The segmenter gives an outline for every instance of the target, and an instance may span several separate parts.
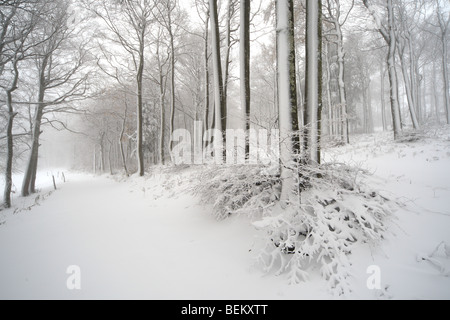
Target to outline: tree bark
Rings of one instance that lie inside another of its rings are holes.
[[[441,41],[442,41],[443,50],[442,61],[443,76],[444,84],[443,82],[444,90],[445,107],[447,118],[447,124],[450,124],[450,102],[449,83],[448,64],[447,60],[448,52],[447,46],[446,35],[448,33],[445,33]]]
[[[251,111],[250,106],[251,102],[250,81],[250,9],[251,7],[250,0],[241,0],[241,24],[240,49],[241,65],[240,70],[241,92],[241,107],[245,115],[245,127],[247,134],[245,151],[247,158],[250,152],[250,144],[249,137],[250,123]]]
[[[280,135],[280,156],[281,168],[282,190],[280,202],[282,206],[286,207],[289,203],[290,196],[294,190],[295,180],[294,175],[295,157],[299,147],[298,140],[298,120],[296,88],[295,51],[294,28],[294,8],[292,0],[279,0],[276,2],[277,20],[277,59],[279,119]]]
[[[322,47],[321,6],[321,2],[316,0],[307,0],[306,5],[306,19],[307,23],[306,36],[306,89],[305,124],[307,133],[305,139],[306,143],[305,150],[308,163],[312,165],[320,164],[321,158],[320,146],[321,124],[322,94]]]
[[[435,114],[436,120],[439,125],[440,123],[440,118],[439,103],[439,99],[437,87],[437,83],[438,81],[436,80],[437,76],[436,63],[437,62],[433,61],[433,68],[432,79],[433,95],[433,99]]]
[[[159,83],[158,82],[159,88],[159,95],[160,117],[160,123],[159,144],[159,161],[161,165],[165,165],[165,87],[164,83],[165,83],[163,71],[163,66],[160,55],[160,43],[161,42],[157,41],[156,46],[156,56],[158,61]]]
[[[203,137],[205,133],[209,129],[209,125],[210,95],[210,84],[209,61],[209,52],[208,48],[209,44],[209,26],[210,16],[209,2],[208,1],[205,21],[204,40],[204,73],[205,77],[204,82],[205,80],[204,105],[203,130]],[[207,146],[207,141],[204,141],[203,146],[204,151]]]
[[[4,208],[11,208],[12,177],[12,170],[14,151],[13,131],[14,119],[17,114],[14,110],[13,103],[12,95],[15,90],[17,90],[18,79],[19,79],[18,61],[17,56],[13,62],[13,78],[11,86],[6,90],[6,105],[8,112],[7,124],[6,128],[7,144],[7,156],[5,169],[5,173],[4,202]]]
[[[447,41],[449,31],[450,21],[450,14],[445,21],[444,16],[441,10],[442,10],[438,3],[438,8],[437,12],[439,25],[441,33],[440,35],[440,39],[442,46],[442,67],[444,96],[444,100],[447,119],[447,124],[450,124],[450,101],[448,65],[448,39]]]
[[[126,101],[125,100],[125,108],[123,120],[121,125],[121,129],[119,139],[120,152],[121,156],[122,164],[124,171],[127,177],[129,176],[125,154],[123,143],[123,139],[124,137],[126,124],[128,109],[128,105]],[[125,99],[126,100],[126,96]]]
[[[228,95],[229,73],[230,64],[231,44],[231,21],[234,9],[234,5],[233,0],[228,0],[227,7],[226,29],[225,36],[225,53],[222,70],[223,74],[223,103],[226,109],[228,105]]]
[[[175,127],[174,123],[175,119],[176,104],[175,85],[175,49],[174,36],[172,26],[172,8],[170,8],[170,1],[168,1],[168,23],[167,28],[169,33],[170,45],[170,52],[171,56],[170,59],[170,67],[171,73],[170,75],[171,79],[170,86],[171,91],[170,102],[171,106],[170,117],[170,138],[169,147],[170,153],[173,148],[173,140],[172,138]]]
[[[215,106],[215,129],[223,132],[222,145],[225,146],[226,144],[226,134],[225,134],[227,127],[227,109],[225,104],[221,62],[220,41],[219,26],[217,6],[217,0],[210,0],[211,30],[212,28],[212,49],[214,77]],[[224,150],[224,162],[226,157],[225,147]]]
[[[381,99],[381,103],[382,119],[383,131],[386,131],[387,129],[386,109],[385,94],[385,67],[383,62],[381,62],[380,76],[381,90],[380,95]]]
[[[36,106],[34,120],[33,119],[32,143],[29,161],[28,161],[24,176],[21,193],[23,197],[25,197],[36,192],[35,188],[35,184],[37,171],[39,152],[39,143],[41,132],[41,126],[43,114],[45,106],[44,102],[46,89],[46,75],[48,71],[47,69],[49,61],[52,55],[46,55],[42,61],[39,72],[39,82],[38,103]]]
[[[144,154],[143,145],[143,77],[145,61],[145,46],[144,42],[145,36],[145,28],[142,28],[140,36],[139,59],[139,68],[138,66],[136,81],[137,79],[137,147],[138,169],[138,173],[140,177],[144,176],[145,172]]]
[[[402,70],[403,79],[404,81],[406,94],[409,108],[410,112],[411,119],[414,129],[419,129],[419,125],[416,112],[416,107],[414,95],[412,86],[412,82],[413,74],[409,76],[407,67],[404,55],[405,45],[402,41],[398,41],[398,53]]]
[[[325,83],[326,84],[325,88],[327,96],[328,117],[328,121],[329,133],[330,137],[334,137],[334,128],[333,107],[332,103],[331,86],[331,70],[330,66],[329,49],[329,42],[325,42],[325,52],[324,52],[326,67],[326,73],[327,77]]]

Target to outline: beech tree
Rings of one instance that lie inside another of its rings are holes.
[[[155,5],[155,1],[149,0],[124,0],[117,3],[112,3],[108,0],[102,0],[101,3],[96,2],[89,2],[89,6],[108,28],[109,32],[103,35],[110,41],[121,47],[129,56],[128,62],[121,61],[117,63],[122,67],[126,65],[132,70],[136,85],[137,127],[137,152],[138,174],[142,177],[145,173],[144,155],[143,144],[143,107],[144,75],[146,56],[146,48],[148,44],[149,33],[154,19],[153,11]],[[109,58],[112,55],[107,54]]]
[[[20,73],[19,65],[29,56],[29,50],[36,44],[32,41],[30,36],[36,26],[37,20],[40,14],[40,7],[37,2],[31,1],[1,1],[0,5],[0,85],[4,92],[6,108],[5,112],[6,116],[6,128],[5,132],[6,144],[5,181],[3,200],[4,207],[11,208],[12,177],[14,150],[14,140],[15,136],[13,131],[14,125],[14,120],[18,113],[15,109],[14,93],[18,88]]]
[[[241,92],[241,107],[245,113],[245,127],[247,131],[250,129],[250,118],[251,114],[250,105],[251,101],[250,82],[250,11],[251,7],[250,0],[241,0],[241,6],[240,13],[241,17],[240,30],[240,70]],[[249,139],[247,137],[245,154],[248,155],[250,151]]]
[[[387,0],[376,4],[380,7],[383,8],[386,14],[386,17],[384,23],[373,4],[370,0],[363,0],[364,5],[368,8],[375,21],[377,29],[385,41],[388,46],[387,62],[390,86],[390,92],[391,108],[393,123],[394,139],[398,139],[400,136],[402,131],[402,127],[400,110],[398,88],[398,81],[396,67],[396,61],[397,45],[395,29],[395,18],[394,13],[393,0]]]
[[[294,24],[294,9],[293,0],[277,0],[276,5],[277,54],[278,94],[279,116],[280,140],[280,153],[282,188],[282,192],[280,200],[283,206],[288,206],[291,194],[294,190],[296,180],[294,175],[295,157],[299,155],[299,142],[298,135],[299,127],[298,123],[296,70],[295,57]]]
[[[438,30],[437,35],[439,39],[441,44],[442,64],[442,75],[443,81],[444,97],[445,107],[447,118],[447,124],[450,124],[450,90],[449,83],[448,60],[448,40],[450,32],[450,16],[449,12],[445,10],[441,0],[435,0],[437,22]]]
[[[220,38],[218,14],[217,0],[210,0],[210,12],[212,36],[212,50],[213,64],[215,108],[215,129],[223,133],[221,145],[226,146],[226,137],[225,132],[227,128],[227,110],[225,101],[222,68],[221,63],[221,53]],[[214,137],[217,139],[221,137]]]
[[[37,101],[31,126],[32,136],[30,156],[25,171],[21,193],[24,197],[36,192],[35,184],[38,165],[41,129],[43,124],[58,120],[44,120],[45,113],[72,112],[77,111],[67,104],[80,99],[85,99],[87,94],[87,72],[83,68],[88,58],[88,54],[84,47],[84,43],[80,42],[75,31],[75,25],[70,23],[69,6],[66,2],[58,1],[51,1],[44,4],[45,16],[40,17],[36,25],[33,40],[37,43],[30,51],[33,56],[36,71],[38,84]]]
[[[306,4],[306,86],[304,116],[305,125],[304,136],[304,143],[305,161],[309,164],[320,164],[321,160],[320,144],[321,128],[322,100],[322,8],[321,1],[311,0],[307,0]]]
[[[343,27],[348,20],[350,14],[354,6],[354,0],[350,1],[350,6],[345,12],[340,0],[326,0],[326,13],[324,16],[325,21],[331,24],[333,29],[328,32],[332,43],[336,44],[337,50],[338,74],[339,102],[340,102],[339,106],[341,118],[340,133],[341,141],[344,143],[349,143],[349,135],[347,103],[347,97],[345,79],[345,56]]]

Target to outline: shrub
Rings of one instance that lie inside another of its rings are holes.
[[[273,271],[278,275],[287,274],[290,283],[297,283],[307,279],[309,270],[318,268],[323,278],[327,280],[332,291],[337,294],[344,294],[350,291],[348,280],[351,268],[348,257],[356,243],[379,242],[387,228],[386,222],[397,204],[369,187],[370,173],[361,169],[342,164],[335,163],[314,167],[302,166],[300,170],[303,181],[308,181],[301,193],[294,196],[288,208],[282,209],[279,204],[281,185],[280,177],[275,172],[262,167],[242,167],[212,168],[201,176],[202,184],[196,189],[202,197],[203,202],[213,202],[215,216],[220,220],[237,213],[252,215],[259,214],[262,219],[254,223],[255,227],[265,232],[267,242],[258,258],[267,273]]]

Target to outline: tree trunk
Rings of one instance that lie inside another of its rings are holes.
[[[35,121],[34,119],[32,138],[32,142],[29,160],[25,171],[24,178],[22,185],[21,196],[26,197],[36,192],[35,188],[35,184],[37,168],[38,164],[39,145],[39,138],[41,134],[41,124],[43,113],[43,106],[41,101],[36,108]]]
[[[282,185],[281,204],[284,208],[288,205],[290,196],[294,190],[295,181],[293,169],[295,164],[294,157],[295,150],[298,150],[298,121],[296,94],[295,46],[294,37],[294,27],[293,14],[294,8],[292,0],[279,0],[276,2],[277,20],[277,59],[279,119],[280,135],[280,150],[281,172]],[[293,139],[294,133],[297,137]]]
[[[105,169],[105,150],[104,141],[105,133],[103,133],[101,134],[100,147],[100,170],[102,174],[104,173]]]
[[[320,146],[321,124],[322,94],[322,65],[321,61],[322,53],[322,45],[321,36],[322,32],[321,21],[321,2],[316,0],[307,0],[306,5],[306,78],[306,104],[305,111],[306,139],[306,144],[305,148],[307,161],[311,165],[320,164],[321,158]]]
[[[381,85],[381,96],[380,94],[381,100],[382,122],[383,127],[383,131],[386,131],[387,129],[386,109],[385,94],[385,73],[384,64],[385,63],[381,62],[380,77],[381,77],[380,81]]]
[[[327,96],[328,117],[328,121],[329,133],[330,137],[334,137],[334,133],[333,126],[334,123],[333,114],[332,98],[331,93],[331,71],[330,67],[329,48],[329,42],[325,42],[325,52],[324,52],[326,67],[326,72],[327,78],[325,82],[326,85],[325,88]]]
[[[163,166],[165,163],[165,87],[164,82],[163,67],[160,55],[160,43],[161,42],[157,41],[156,48],[156,56],[158,61],[159,81],[159,95],[160,117],[160,124],[159,145],[159,163]]]
[[[223,78],[223,103],[227,109],[228,101],[228,95],[229,73],[230,62],[231,44],[231,26],[232,12],[234,8],[233,0],[228,0],[227,7],[226,29],[225,38],[225,55],[222,69],[223,73],[222,80]]]
[[[443,50],[442,61],[443,78],[444,82],[443,84],[444,88],[444,95],[445,107],[447,118],[447,124],[450,124],[450,96],[449,89],[450,91],[449,85],[448,64],[447,60],[448,54],[446,35],[448,33],[444,33],[441,41],[442,41]]]
[[[372,93],[370,83],[371,85],[371,81],[369,78],[368,82],[367,91],[367,103],[368,123],[368,133],[373,133],[374,131],[374,121],[373,117],[372,98]]]
[[[335,28],[337,35],[338,70],[339,74],[338,82],[339,90],[340,103],[341,113],[341,131],[340,133],[341,137],[341,141],[346,144],[350,143],[349,138],[349,129],[348,125],[347,104],[346,90],[345,81],[345,57],[344,42],[342,30],[341,26],[338,20],[335,20]]]
[[[94,174],[97,174],[97,153],[96,144],[94,144],[93,161],[93,170]]]
[[[217,6],[217,0],[210,0],[211,27],[212,29],[212,49],[214,77],[215,105],[215,129],[223,132],[222,145],[225,146],[226,144],[226,134],[225,134],[227,127],[227,113],[224,96],[223,85],[222,71],[221,62],[220,41],[219,26]],[[226,156],[225,147],[224,149],[224,161]]]
[[[109,170],[111,177],[113,174],[113,170],[112,157],[112,153],[113,149],[112,151],[113,146],[112,142],[109,141],[109,139],[108,138],[109,146],[108,155],[108,160]]]
[[[395,56],[397,47],[396,46],[395,32],[394,25],[394,15],[392,3],[392,0],[387,0],[388,4],[388,14],[389,42],[388,40],[389,47],[389,51],[387,60],[389,76],[390,84],[390,91],[391,107],[393,122],[394,135],[394,139],[396,139],[401,135],[402,127],[400,109],[398,95],[398,81],[397,77]]]
[[[388,25],[385,27],[377,17],[375,9],[371,7],[368,0],[363,0],[364,5],[366,6],[374,17],[379,31],[382,36],[388,45],[387,65],[390,85],[390,96],[393,125],[394,137],[395,140],[399,138],[402,130],[401,114],[400,110],[398,88],[398,81],[396,69],[396,63],[395,58],[397,47],[395,29],[395,20],[393,4],[392,0],[387,0],[385,5],[388,13]]]
[[[4,201],[4,208],[10,208],[11,206],[12,179],[12,168],[14,147],[13,143],[13,136],[12,131],[14,119],[16,115],[14,112],[12,105],[11,91],[7,93],[7,99],[8,117],[6,130],[7,142],[7,154],[5,174]]]
[[[32,144],[31,149],[30,156],[25,172],[21,193],[23,197],[25,197],[36,192],[35,188],[35,184],[37,171],[39,151],[40,143],[39,143],[41,132],[41,126],[43,114],[45,106],[44,102],[46,89],[46,75],[48,71],[47,68],[51,54],[44,57],[40,66],[39,79],[39,84],[38,103],[36,107],[35,114],[32,127],[33,128],[32,135]]]
[[[129,174],[126,161],[125,153],[123,144],[123,140],[125,132],[126,122],[127,118],[128,106],[126,102],[125,103],[125,108],[124,117],[122,123],[119,139],[120,152],[121,156],[122,164],[124,171],[127,177],[129,176]]]
[[[368,122],[368,99],[367,94],[368,90],[366,85],[365,80],[364,80],[362,92],[363,100],[362,102],[363,106],[363,131],[365,134],[369,133]]]
[[[139,65],[137,75],[137,123],[137,147],[138,169],[138,173],[140,177],[144,176],[145,172],[144,156],[143,143],[143,79],[145,56],[144,57],[145,49],[144,41],[145,37],[145,30],[143,27],[141,35],[141,39],[139,55]]]
[[[175,51],[174,36],[172,28],[172,21],[171,10],[169,7],[168,12],[168,25],[167,27],[169,32],[170,44],[170,52],[171,56],[170,58],[171,82],[170,89],[171,87],[170,105],[171,103],[170,120],[170,136],[169,149],[171,153],[173,146],[173,140],[172,138],[175,127],[174,123],[175,119],[175,112],[176,108],[175,104],[176,102],[175,87]]]
[[[209,61],[209,52],[208,48],[209,44],[209,25],[210,17],[209,2],[208,7],[206,14],[205,25],[204,40],[204,71],[205,77],[204,82],[205,80],[204,97],[205,95],[204,104],[203,137],[205,133],[209,128],[209,120],[210,98],[210,84]],[[203,149],[206,149],[207,145],[207,141],[204,141],[203,145]]]
[[[12,177],[12,171],[14,151],[13,131],[14,119],[17,114],[14,110],[13,103],[12,95],[15,90],[17,90],[18,79],[19,79],[18,61],[17,56],[13,62],[13,78],[11,86],[6,90],[6,106],[8,111],[7,126],[6,125],[7,154],[5,170],[5,176],[4,199],[4,208],[11,208]]]
[[[412,90],[411,82],[413,75],[409,76],[408,77],[408,72],[406,64],[404,57],[404,45],[402,42],[399,46],[398,54],[399,54],[400,61],[405,88],[408,104],[410,112],[411,119],[414,129],[419,129],[419,125],[416,112],[416,108],[414,96]]]
[[[165,164],[165,110],[164,99],[165,101],[163,85],[162,83],[163,79],[161,78],[160,77],[161,82],[159,86],[160,86],[160,97],[159,101],[160,107],[160,131],[159,156],[160,164],[163,165]]]
[[[439,100],[437,88],[437,82],[438,82],[436,78],[437,78],[436,62],[434,60],[433,63],[433,72],[432,76],[433,96],[433,100],[435,112],[436,120],[439,125],[440,123],[440,119],[439,104]]]
[[[420,117],[421,111],[421,104],[419,96],[420,87],[420,82],[418,78],[418,68],[417,61],[415,55],[414,45],[413,40],[409,32],[408,31],[407,37],[409,52],[410,75],[411,91],[412,96],[414,105],[416,109],[417,121],[418,125],[420,125],[421,115]]]
[[[241,99],[241,107],[245,115],[245,127],[247,134],[245,151],[247,158],[250,153],[250,147],[249,136],[251,111],[250,108],[251,99],[250,84],[250,9],[251,7],[250,0],[241,0],[241,22],[240,29],[241,27],[240,46],[240,63]]]

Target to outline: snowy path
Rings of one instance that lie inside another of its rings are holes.
[[[22,298],[95,299],[135,298],[140,299],[313,299],[330,298],[326,284],[316,272],[311,272],[310,281],[289,287],[285,276],[266,275],[253,263],[260,241],[260,235],[245,217],[235,217],[218,223],[208,211],[210,207],[200,205],[192,195],[181,192],[177,182],[183,178],[173,171],[169,181],[157,175],[117,182],[109,178],[67,174],[69,181],[34,209],[13,215],[0,212],[0,299]],[[408,145],[388,143],[385,136],[364,137],[351,146],[328,151],[329,156],[340,161],[363,164],[375,172],[374,187],[406,203],[408,207],[397,212],[387,235],[380,247],[361,243],[351,254],[353,293],[347,298],[450,299],[450,277],[444,275],[450,272],[450,260],[441,249],[434,258],[443,266],[443,271],[426,261],[416,261],[419,254],[431,254],[441,242],[450,243],[450,130],[448,130],[449,139],[442,138]],[[81,268],[81,291],[71,291],[66,288],[67,268],[74,264]],[[373,265],[380,266],[382,290],[368,290],[366,283],[368,277],[367,268]],[[17,198],[16,206],[23,207],[23,199]]]
[[[106,299],[115,298],[176,299],[252,299],[265,298],[282,299],[286,295],[292,298],[302,298],[327,296],[316,284],[315,294],[311,295],[311,288],[306,292],[287,286],[278,278],[264,276],[253,268],[253,259],[250,251],[254,242],[255,230],[247,223],[238,218],[218,223],[188,195],[161,198],[160,192],[143,191],[141,187],[127,183],[119,183],[106,178],[94,178],[87,176],[74,177],[58,191],[30,212],[23,212],[8,219],[6,224],[0,227],[0,299],[11,298]],[[76,265],[81,268],[82,291],[71,291],[66,288],[67,266]]]

